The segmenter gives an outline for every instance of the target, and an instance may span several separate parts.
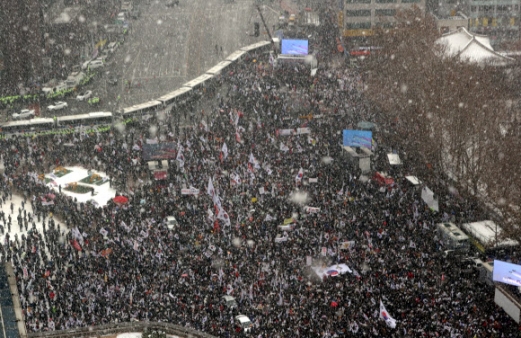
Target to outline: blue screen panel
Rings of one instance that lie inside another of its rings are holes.
[[[372,149],[372,131],[354,130],[343,130],[343,145],[351,147],[363,147],[368,149]]]
[[[308,45],[308,40],[295,40],[283,39],[281,43],[281,54],[300,55],[307,55],[309,50]]]

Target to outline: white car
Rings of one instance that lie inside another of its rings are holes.
[[[65,108],[69,106],[68,105],[67,103],[62,101],[57,101],[59,102],[55,102],[54,105],[51,105],[47,107],[48,110],[53,111],[60,110]]]
[[[92,91],[88,90],[84,92],[79,94],[76,98],[79,101],[83,101],[89,99],[91,96],[92,98]]]
[[[173,229],[178,225],[176,218],[173,216],[169,216],[166,218],[166,222],[168,229],[172,230]]]
[[[35,115],[35,110],[22,109],[20,113],[16,113],[12,114],[12,118],[16,120],[20,119],[33,118]]]
[[[104,66],[103,61],[98,59],[94,60],[92,60],[88,66],[92,71],[92,69],[96,69]]]
[[[239,315],[235,317],[235,325],[237,326],[246,333],[248,333],[251,329],[253,325],[251,321],[248,316],[243,315]]]

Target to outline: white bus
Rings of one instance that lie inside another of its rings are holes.
[[[133,118],[142,117],[149,113],[154,113],[162,107],[162,101],[157,100],[150,101],[129,107],[123,109],[122,116],[123,120],[128,120],[126,119]]]
[[[57,117],[57,125],[60,127],[67,127],[90,126],[111,126],[113,123],[113,114],[110,112],[90,112],[92,113],[75,115]]]
[[[24,134],[35,134],[39,132],[48,131],[52,130],[54,127],[54,120],[51,118],[33,118],[35,119],[27,120],[15,121],[9,122],[1,126],[1,134],[5,136],[9,135]]]
[[[191,94],[192,90],[191,88],[187,87],[183,87],[164,95],[157,99],[159,101],[165,106],[166,106],[173,103],[179,103],[184,100]]]

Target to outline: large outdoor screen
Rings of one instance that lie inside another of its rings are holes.
[[[497,260],[494,260],[493,277],[493,281],[500,282],[516,286],[521,286],[521,265],[514,264],[501,261]]]
[[[295,40],[283,39],[281,43],[281,54],[298,55],[307,55],[308,53],[308,40]]]
[[[354,130],[343,130],[343,145],[351,147],[363,147],[368,149],[372,149],[372,131]]]
[[[143,151],[142,156],[144,161],[158,160],[175,159],[177,154],[176,152],[177,144],[172,142],[167,143],[153,144],[143,144]]]

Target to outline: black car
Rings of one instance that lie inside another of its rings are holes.
[[[117,85],[118,81],[119,80],[115,77],[110,77],[107,79],[107,83],[111,85]]]
[[[134,19],[138,19],[141,15],[141,12],[138,10],[134,10],[130,12],[130,17]]]
[[[166,2],[166,6],[168,7],[172,7],[178,5],[179,5],[179,0],[169,0]]]

